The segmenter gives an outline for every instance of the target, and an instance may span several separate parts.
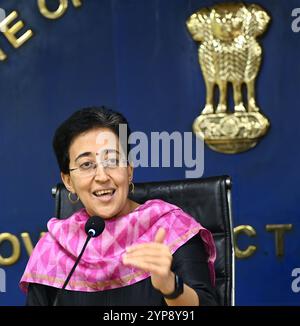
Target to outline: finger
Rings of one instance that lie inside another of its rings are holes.
[[[139,250],[147,250],[151,249],[159,251],[164,250],[169,250],[169,247],[166,245],[160,243],[152,242],[150,243],[143,243],[136,245],[131,246],[126,248],[126,252],[133,252]]]
[[[164,265],[171,266],[172,260],[172,256],[170,255],[159,255],[161,256],[150,254],[125,254],[127,255],[123,255],[123,259],[128,260],[143,260],[149,262],[153,262],[155,265],[166,266]]]
[[[125,260],[124,265],[129,265],[140,269],[144,271],[158,275],[163,274],[162,269],[161,267],[152,263],[143,261],[129,260]]]
[[[167,254],[159,255],[158,256],[157,252],[150,252],[140,251],[136,251],[132,253],[127,253],[125,256],[125,257],[130,258],[148,257],[152,257],[153,259],[157,259],[163,257],[168,257],[168,255]]]
[[[164,239],[165,239],[166,233],[165,229],[161,228],[160,227],[156,234],[154,240],[154,242],[159,243],[163,243]]]
[[[170,268],[171,264],[171,260],[167,258],[162,258],[158,259],[153,257],[146,256],[148,257],[142,256],[144,257],[129,257],[125,256],[123,257],[123,261],[126,265],[127,263],[130,264],[145,263],[150,264],[154,266],[157,266],[163,269],[166,268]]]

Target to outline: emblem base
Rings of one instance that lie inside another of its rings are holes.
[[[233,154],[243,152],[253,148],[266,133],[269,128],[270,124],[267,118],[263,116],[260,112],[235,112],[233,113],[224,113],[202,114],[195,119],[193,125],[193,130],[196,135],[205,141],[206,144],[212,149],[218,152],[229,154]]]

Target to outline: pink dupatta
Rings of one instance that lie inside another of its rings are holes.
[[[161,200],[155,199],[146,202],[127,215],[109,220],[105,220],[105,230],[99,237],[91,239],[79,263],[66,288],[68,290],[92,292],[128,286],[149,277],[151,274],[135,268],[123,265],[121,256],[126,252],[126,247],[136,244],[153,241],[156,232],[161,227],[167,231],[164,243],[168,245],[172,253],[198,233],[204,242],[208,257],[208,262],[212,283],[215,283],[214,263],[216,256],[216,251],[212,235],[189,215],[176,206]],[[49,231],[40,240],[34,249],[20,282],[21,289],[26,292],[29,283],[38,283],[54,287],[61,288],[82,248],[86,238],[84,227],[89,216],[85,209],[81,209],[65,220],[54,218],[50,219],[47,225]]]

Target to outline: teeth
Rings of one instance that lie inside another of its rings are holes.
[[[99,190],[101,191],[97,191],[93,193],[97,196],[101,196],[105,194],[112,194],[113,192],[113,190]]]

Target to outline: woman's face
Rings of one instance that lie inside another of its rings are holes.
[[[126,215],[134,209],[136,204],[127,198],[130,181],[132,180],[133,168],[128,164],[124,164],[120,166],[114,166],[115,159],[121,159],[122,150],[119,146],[119,139],[109,128],[96,128],[88,131],[77,136],[72,142],[69,149],[70,164],[69,168],[74,170],[67,174],[61,174],[62,180],[69,191],[77,194],[90,216],[99,216],[105,219]],[[97,169],[90,168],[94,163],[98,163]],[[86,168],[90,171],[86,174]]]

